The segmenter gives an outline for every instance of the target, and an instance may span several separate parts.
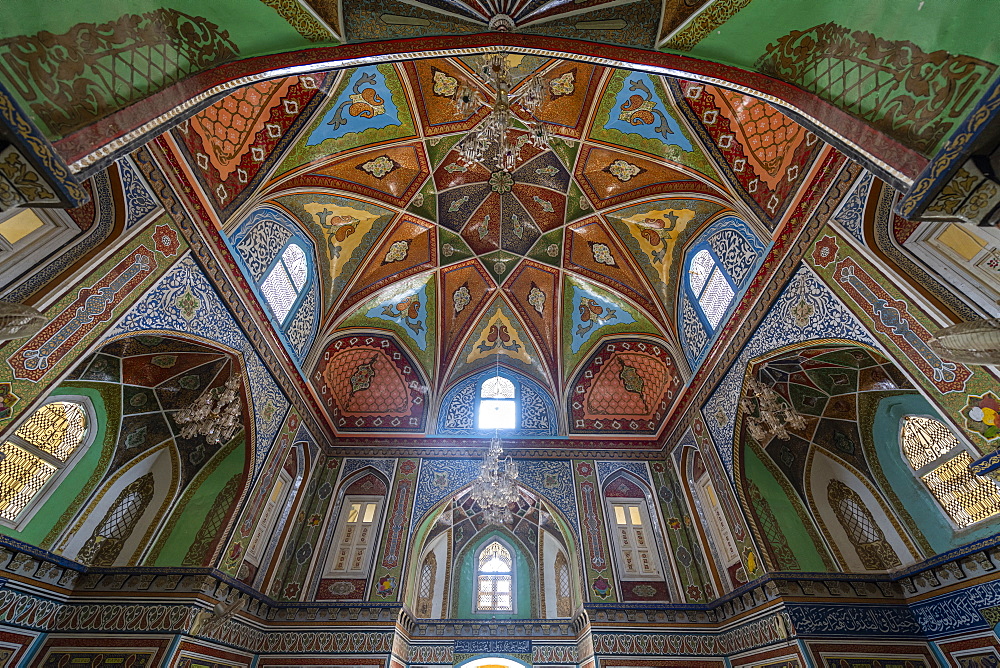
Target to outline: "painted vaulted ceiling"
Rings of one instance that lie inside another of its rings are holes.
[[[509,173],[460,160],[456,147],[485,117],[496,93],[478,73],[476,57],[418,60],[264,82],[238,90],[173,129],[173,136],[217,214],[234,255],[338,433],[476,435],[473,417],[478,382],[500,366],[517,384],[524,420],[518,435],[632,438],[652,442],[771,246],[771,240],[824,145],[817,137],[763,101],[702,84],[562,59],[508,55],[515,84],[539,75],[546,91],[535,116],[556,134],[549,151],[525,147],[520,163]],[[283,248],[293,243],[304,251],[304,277],[284,305],[275,305],[267,276]],[[701,248],[726,273],[729,287],[686,286],[690,262]],[[451,101],[461,86],[478,88],[487,104],[466,116]],[[561,4],[520,3],[522,13],[561,11]]]

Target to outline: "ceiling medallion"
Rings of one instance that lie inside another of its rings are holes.
[[[534,113],[542,102],[545,85],[540,75],[532,75],[520,84],[517,91],[512,90],[511,74],[506,52],[484,54],[480,59],[480,72],[489,85],[497,92],[492,107],[478,92],[465,84],[457,91],[452,99],[458,115],[468,118],[482,107],[490,108],[489,115],[463,139],[458,148],[460,158],[466,165],[481,164],[490,172],[512,172],[520,162],[522,147],[529,145],[541,151],[548,150],[551,134],[546,124],[534,118]],[[511,109],[516,105],[528,113],[528,120],[516,116]],[[526,134],[520,130],[514,135],[513,131],[518,124],[528,130]],[[495,20],[505,15],[496,15],[491,20],[491,28]],[[496,189],[499,184],[491,179],[491,185]],[[485,164],[492,158],[493,165]]]

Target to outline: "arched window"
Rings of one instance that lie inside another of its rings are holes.
[[[294,307],[300,299],[309,276],[309,268],[304,251],[297,243],[290,243],[282,252],[261,283],[261,289],[272,311],[281,325],[285,324]]]
[[[559,552],[556,557],[554,566],[555,576],[555,585],[558,617],[570,617],[572,611],[571,606],[571,586],[569,569],[567,559],[563,553]]]
[[[512,554],[501,542],[494,540],[481,550],[477,559],[477,602],[476,609],[480,612],[514,612],[513,597],[513,580],[514,574]]]
[[[605,500],[610,521],[610,533],[622,581],[664,581],[663,570],[654,535],[652,518],[645,493],[629,476],[619,475],[605,486]]]
[[[427,555],[422,565],[419,576],[418,587],[417,616],[425,618],[430,617],[432,613],[433,603],[433,596],[437,567],[436,555],[432,552]]]
[[[33,412],[0,447],[0,519],[11,525],[26,521],[34,507],[45,497],[43,490],[54,489],[60,478],[71,470],[71,464],[85,452],[93,438],[95,430],[90,428],[89,402],[62,398],[45,403]]]
[[[91,566],[112,566],[144,513],[154,493],[154,473],[149,472],[135,480],[123,489],[93,533],[81,549],[76,558],[81,563]]]
[[[56,210],[37,208],[12,208],[0,214],[0,286],[10,283],[43,259],[53,254],[62,252],[66,244],[76,235],[81,233],[80,228],[76,226],[65,212]]]
[[[715,331],[733,300],[735,293],[735,288],[728,275],[709,249],[705,248],[695,253],[689,264],[687,275],[689,289],[710,331]]]
[[[480,397],[478,409],[478,429],[511,429],[516,427],[517,421],[516,393],[514,383],[509,379],[499,375],[485,379],[480,387]]]
[[[956,526],[964,528],[1000,513],[1000,489],[995,481],[975,474],[969,468],[973,460],[967,449],[958,440],[946,425],[933,418],[910,415],[903,418],[900,433],[900,443],[902,452],[914,472],[928,489],[939,505]]]
[[[901,565],[899,557],[885,538],[884,534],[858,494],[844,483],[835,479],[830,481],[827,489],[828,501],[859,557],[866,568],[872,570],[884,570]]]

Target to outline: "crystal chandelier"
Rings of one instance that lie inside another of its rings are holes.
[[[495,170],[488,167],[489,171],[509,172],[514,170],[520,161],[522,147],[529,145],[541,150],[548,150],[551,134],[545,123],[535,120],[533,115],[542,102],[544,87],[541,77],[535,75],[527,79],[516,92],[512,92],[511,75],[506,53],[485,54],[481,59],[480,71],[486,81],[496,92],[496,98],[488,115],[458,146],[460,158],[467,165],[485,162],[492,152],[494,159]],[[466,85],[458,90],[453,99],[458,114],[467,118],[483,106],[488,106],[477,91]],[[532,117],[527,121],[516,117],[512,111],[513,105],[518,105]],[[514,139],[512,132],[516,122],[527,128],[527,133],[519,133]]]
[[[785,440],[790,439],[785,425],[797,430],[803,430],[806,425],[804,419],[772,389],[753,377],[747,379],[747,392],[739,402],[746,415],[748,429],[755,440],[762,443],[769,435]]]
[[[509,506],[520,498],[516,481],[518,474],[517,464],[508,456],[503,461],[503,466],[501,470],[502,443],[498,435],[494,435],[487,452],[484,456],[479,475],[472,483],[471,496],[483,511],[486,521],[496,524],[513,522],[513,515]]]
[[[238,377],[234,373],[226,382],[224,386],[206,390],[190,405],[177,411],[175,421],[182,426],[180,437],[190,439],[200,435],[205,436],[207,444],[214,445],[229,441],[241,426],[241,405],[238,392],[240,384]]]

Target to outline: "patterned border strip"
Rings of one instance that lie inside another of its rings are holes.
[[[969,150],[979,138],[993,123],[1000,115],[1000,78],[998,78],[983,97],[978,101],[977,106],[966,118],[938,154],[932,159],[915,179],[907,192],[898,202],[896,208],[897,213],[907,219],[913,219],[919,217],[953,175],[969,156]]]
[[[343,45],[251,58],[229,63],[188,78],[128,107],[128,117],[148,119],[138,127],[124,121],[122,112],[115,113],[58,141],[56,146],[72,163],[69,169],[80,174],[113,157],[123,148],[133,145],[192,114],[236,87],[272,78],[407,59],[460,56],[488,52],[502,46],[522,54],[555,57],[696,80],[757,97],[799,118],[813,131],[848,150],[865,156],[890,179],[906,185],[928,164],[922,156],[815,95],[793,85],[756,73],[725,65],[672,54],[551,37],[508,33],[490,33],[473,35],[428,37]],[[133,127],[122,133],[118,127]]]
[[[57,189],[71,208],[79,206],[89,201],[89,196],[52,145],[14,102],[12,97],[4,86],[0,83],[0,120],[6,125],[10,132],[16,135],[16,139],[25,154],[31,156],[43,170],[47,177],[46,181]]]

